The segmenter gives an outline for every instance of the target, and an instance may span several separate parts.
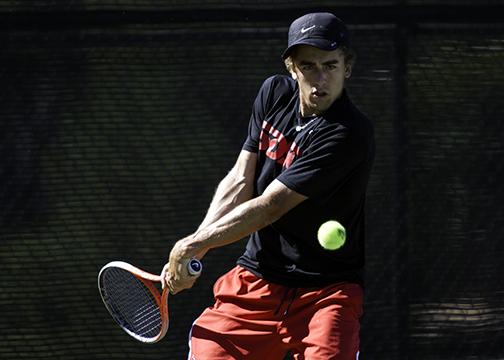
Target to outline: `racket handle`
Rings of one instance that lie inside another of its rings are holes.
[[[197,276],[201,274],[202,268],[202,263],[197,259],[191,259],[188,264],[188,270],[189,274],[193,276]]]

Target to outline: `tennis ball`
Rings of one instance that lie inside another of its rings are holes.
[[[338,222],[334,220],[329,220],[321,225],[319,229],[317,234],[318,240],[320,244],[324,249],[331,250],[336,250],[343,246],[345,242],[346,238],[346,232],[344,227]]]

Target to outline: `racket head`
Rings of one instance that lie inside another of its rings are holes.
[[[162,339],[168,330],[169,322],[167,299],[169,293],[165,287],[161,295],[155,283],[161,280],[159,276],[148,273],[127,263],[119,261],[115,261],[107,264],[101,269],[98,278],[98,287],[103,302],[114,320],[124,331],[137,340],[146,343],[155,343]]]

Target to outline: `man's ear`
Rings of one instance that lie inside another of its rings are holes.
[[[347,79],[351,77],[352,70],[352,66],[351,65],[347,65],[345,69],[345,78],[347,78]]]

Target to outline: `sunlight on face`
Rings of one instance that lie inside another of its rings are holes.
[[[300,108],[302,116],[318,115],[327,110],[337,98],[341,95],[343,90],[345,77],[350,75],[351,68],[350,64],[345,63],[343,52],[339,49],[332,51],[326,51],[307,45],[300,45],[294,49],[292,56],[293,64],[293,71],[299,87],[300,93]]]

